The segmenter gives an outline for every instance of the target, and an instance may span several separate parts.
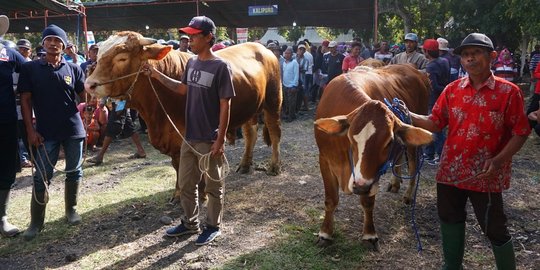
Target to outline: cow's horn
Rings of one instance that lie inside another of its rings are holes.
[[[140,39],[140,45],[144,46],[153,44],[157,43],[157,40],[152,38],[142,37],[144,38]]]

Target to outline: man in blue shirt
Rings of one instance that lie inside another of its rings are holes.
[[[286,117],[286,121],[290,122],[296,119],[296,100],[298,91],[299,79],[299,63],[292,58],[293,51],[291,47],[288,47],[284,52],[284,59],[285,59],[281,65],[282,74],[283,92],[283,108],[282,106],[284,112],[283,117]]]
[[[57,162],[61,145],[65,151],[66,169],[65,194],[65,208],[67,221],[71,224],[79,224],[82,218],[76,213],[77,197],[80,182],[82,178],[82,157],[83,143],[86,135],[81,118],[77,109],[77,95],[82,99],[84,92],[84,73],[78,65],[67,62],[62,56],[62,52],[68,43],[65,31],[56,25],[49,25],[42,33],[42,44],[47,53],[44,58],[25,63],[21,70],[18,86],[21,96],[23,118],[27,131],[28,141],[31,146],[37,171],[34,177],[34,185],[31,203],[31,222],[29,227],[23,235],[26,240],[31,240],[40,232],[43,226],[47,201],[47,187],[53,175],[53,169]],[[32,122],[32,109],[34,110],[36,123],[35,128]]]
[[[450,82],[450,75],[451,75],[449,63],[447,59],[439,56],[439,41],[432,39],[427,39],[424,41],[423,50],[424,54],[428,62],[426,66],[426,72],[428,73],[431,85],[431,92],[429,102],[429,112],[431,113],[432,108],[444,89]],[[434,141],[425,148],[427,162],[431,165],[437,165],[441,156],[443,147],[445,140],[445,131],[433,132]]]
[[[18,72],[21,65],[26,61],[21,54],[10,48],[6,47],[0,43],[0,150],[0,234],[7,237],[12,237],[19,233],[19,229],[10,224],[7,219],[7,208],[10,190],[15,180],[17,171],[20,165],[18,157],[17,126],[17,120],[16,103],[13,85],[13,71]],[[4,15],[0,15],[0,37],[4,35],[7,31],[9,26],[9,19]]]

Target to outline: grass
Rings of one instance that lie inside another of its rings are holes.
[[[123,209],[132,209],[134,205],[143,203],[158,208],[164,208],[165,203],[172,193],[171,187],[174,187],[175,171],[170,165],[158,165],[143,167],[120,178],[115,173],[112,177],[109,173],[119,169],[137,168],[141,160],[129,160],[124,163],[112,161],[117,160],[125,161],[124,155],[126,151],[111,151],[106,155],[111,162],[98,166],[91,166],[84,169],[85,178],[89,179],[93,176],[99,175],[104,177],[104,182],[111,181],[118,182],[113,188],[103,188],[103,190],[86,190],[83,182],[78,204],[78,211],[83,218],[83,224],[79,226],[70,226],[65,222],[64,203],[64,188],[49,188],[49,202],[46,209],[45,227],[38,237],[32,241],[24,241],[22,237],[10,238],[4,238],[0,243],[0,256],[24,252],[31,252],[42,248],[51,243],[57,243],[65,241],[75,235],[81,235],[90,227],[104,218],[116,215]],[[31,194],[30,189],[26,188],[27,192],[18,196],[12,196],[8,210],[8,215],[11,222],[22,230],[28,227],[30,219],[30,209]],[[144,162],[153,162],[157,163],[168,158],[151,149],[151,154]],[[59,185],[63,186],[63,175],[57,175],[53,180],[53,186]],[[110,258],[104,257],[105,262]],[[94,188],[97,186],[92,184],[90,186]]]
[[[313,243],[314,235],[318,232],[320,223],[314,219],[308,224],[297,225],[289,224],[285,224],[281,227],[276,242],[264,248],[251,253],[242,255],[234,259],[215,269],[225,270],[248,269],[269,269],[295,270],[298,269],[323,270],[334,269],[356,269],[361,266],[364,255],[367,251],[364,249],[359,241],[352,239],[346,239],[340,231],[336,229],[334,244],[326,248],[320,248]],[[308,215],[312,216],[314,214],[308,208]]]

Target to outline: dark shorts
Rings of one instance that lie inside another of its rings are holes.
[[[125,138],[129,137],[135,133],[135,127],[128,109],[117,112],[113,111],[109,113],[107,126],[106,131],[106,136],[114,138],[118,137]]]
[[[13,121],[12,123],[4,123],[0,124],[0,190],[10,189],[15,180],[16,173],[19,169],[20,165],[18,155],[17,128],[17,121]]]
[[[510,234],[507,228],[507,218],[504,211],[502,193],[498,192],[486,193],[488,192],[478,192],[460,189],[453,186],[437,183],[437,202],[438,214],[441,221],[448,224],[463,223],[466,221],[467,217],[466,205],[468,200],[471,202],[476,218],[481,228],[493,245],[500,246],[508,242],[511,238]]]

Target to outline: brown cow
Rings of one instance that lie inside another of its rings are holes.
[[[319,151],[319,162],[325,190],[325,217],[319,233],[319,245],[324,246],[331,243],[334,226],[334,212],[338,204],[339,196],[339,188],[347,194],[355,193],[360,195],[361,204],[364,212],[363,241],[376,250],[378,238],[373,221],[373,212],[376,194],[379,188],[380,167],[384,165],[395,146],[394,142],[407,144],[409,172],[413,172],[416,165],[416,147],[431,142],[431,133],[404,123],[380,100],[397,98],[402,99],[412,112],[426,114],[428,110],[429,82],[426,76],[409,65],[391,65],[377,69],[366,68],[344,74],[332,80],[326,88],[317,108],[315,126],[315,136]],[[410,203],[415,181],[411,181],[403,199],[406,203]],[[398,192],[401,181],[393,176],[388,190]]]
[[[100,45],[97,64],[93,72],[86,80],[86,87],[88,92],[102,96],[127,99],[129,106],[136,109],[147,123],[150,143],[164,154],[171,156],[173,165],[178,172],[180,150],[182,141],[168,120],[155,95],[147,77],[142,74],[127,76],[138,72],[143,64],[147,62],[166,75],[179,80],[184,71],[187,61],[192,55],[177,51],[171,51],[171,47],[155,44],[154,40],[148,39],[135,32],[125,31],[111,37]],[[221,50],[215,53],[230,63],[236,95],[231,101],[229,130],[234,132],[236,128],[242,126],[246,146],[243,157],[239,165],[240,172],[245,173],[251,171],[253,150],[257,137],[257,114],[263,110],[265,126],[263,134],[266,143],[272,147],[272,155],[267,174],[278,175],[280,170],[279,148],[281,135],[280,122],[280,114],[282,98],[279,62],[273,54],[262,45],[254,43],[248,43]],[[152,84],[170,117],[183,135],[185,131],[185,96],[173,92],[156,80],[152,79]],[[179,193],[177,184],[175,197],[177,200]]]

